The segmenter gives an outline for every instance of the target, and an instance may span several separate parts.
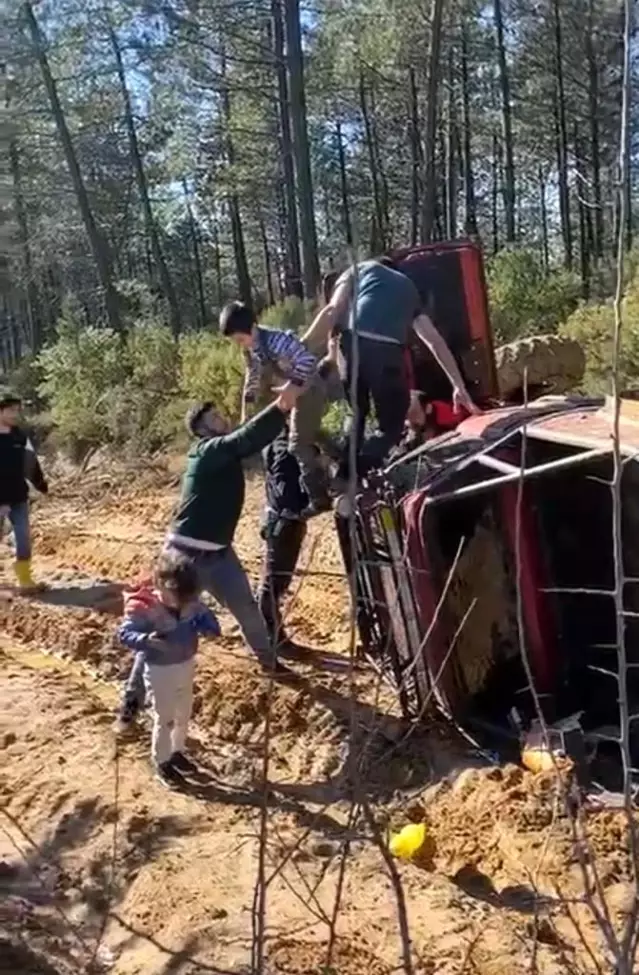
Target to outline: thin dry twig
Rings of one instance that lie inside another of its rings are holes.
[[[628,658],[626,642],[626,613],[624,605],[623,518],[623,473],[620,428],[621,402],[621,381],[620,377],[623,318],[622,306],[624,285],[626,202],[630,178],[629,164],[630,158],[629,131],[631,91],[631,47],[633,16],[633,0],[624,0],[624,44],[619,163],[617,263],[617,277],[614,301],[614,321],[612,361],[613,435],[613,476],[611,484],[613,516],[614,596],[618,661],[618,691],[620,727],[620,747],[622,763],[624,807],[629,833],[635,893],[633,907],[624,926],[620,956],[617,960],[617,975],[631,975],[639,934],[639,837],[633,807],[630,704],[628,694]]]

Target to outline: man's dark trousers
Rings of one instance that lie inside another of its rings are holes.
[[[379,341],[358,336],[357,353],[358,363],[356,389],[356,403],[349,403],[354,413],[349,432],[348,442],[354,435],[357,439],[358,475],[364,477],[370,469],[380,466],[393,447],[400,443],[410,402],[410,394],[404,347],[399,344]],[[350,402],[353,364],[352,334],[344,331],[340,339],[346,365],[345,388],[346,396]],[[371,410],[371,402],[374,409],[377,429],[367,436],[365,432],[366,422]],[[344,478],[348,471],[349,446],[347,441],[339,474]]]
[[[278,518],[264,527],[266,543],[265,561],[261,580],[257,595],[258,604],[274,643],[283,642],[286,638],[283,630],[281,616],[281,602],[289,588],[307,530],[306,521],[286,518]]]

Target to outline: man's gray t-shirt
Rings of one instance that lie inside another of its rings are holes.
[[[419,294],[413,282],[405,275],[400,272],[374,261],[366,261],[357,265],[357,292],[355,306],[355,326],[359,336],[406,346],[413,322],[421,311],[421,302]],[[353,272],[352,267],[340,277],[336,286],[346,281],[352,282]],[[345,327],[350,327],[350,317],[342,323]]]

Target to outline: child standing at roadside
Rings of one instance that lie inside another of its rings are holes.
[[[217,637],[221,633],[216,616],[198,600],[198,577],[190,559],[169,549],[161,554],[155,574],[155,588],[143,586],[125,596],[125,616],[118,633],[121,643],[136,653],[143,655],[145,683],[151,694],[153,714],[152,759],[158,779],[169,788],[180,783],[180,772],[188,771],[190,763],[184,752],[192,706],[195,659],[200,635]]]
[[[25,593],[36,592],[44,587],[35,583],[32,576],[31,559],[32,552],[29,513],[29,482],[41,493],[46,495],[48,487],[32,445],[25,433],[19,427],[21,401],[19,397],[5,391],[0,391],[0,539],[4,533],[5,519],[10,522],[14,534],[16,559],[14,568],[20,590]]]

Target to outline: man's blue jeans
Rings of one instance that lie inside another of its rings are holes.
[[[274,663],[274,649],[263,617],[254,598],[246,573],[233,548],[230,546],[222,550],[210,552],[197,552],[179,547],[180,552],[192,558],[198,573],[200,589],[208,592],[233,615],[240,626],[246,643],[261,664],[268,667]],[[125,689],[125,698],[136,701],[142,707],[145,697],[144,674],[144,654],[137,653]]]
[[[273,649],[266,625],[253,594],[245,571],[232,546],[221,550],[210,552],[190,552],[198,573],[200,588],[208,592],[221,604],[227,608],[239,624],[246,642],[261,664],[268,666],[273,663]]]
[[[29,503],[27,501],[15,504],[9,506],[7,516],[8,520],[11,525],[14,537],[16,559],[19,561],[27,561],[31,559],[32,552],[31,545],[29,510]],[[0,514],[0,539],[4,532],[4,519]]]

